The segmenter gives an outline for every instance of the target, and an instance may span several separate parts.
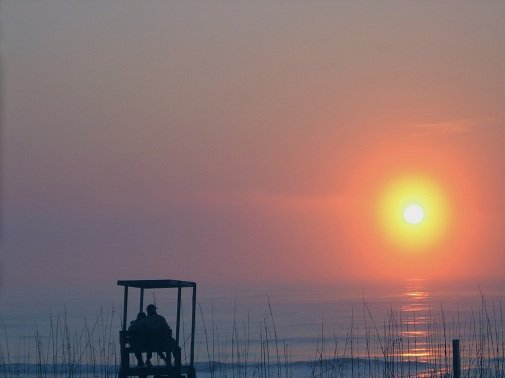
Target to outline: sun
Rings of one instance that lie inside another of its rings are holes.
[[[405,221],[406,222],[410,224],[418,224],[422,222],[425,218],[425,212],[422,206],[421,206],[417,204],[409,204],[404,208],[403,213],[403,217]]]
[[[416,175],[409,175],[390,180],[380,193],[377,203],[377,215],[378,223],[384,237],[390,246],[403,251],[426,250],[434,247],[443,239],[448,227],[450,211],[447,197],[441,187],[432,179],[426,176]]]

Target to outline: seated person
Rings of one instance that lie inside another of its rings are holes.
[[[141,321],[146,318],[146,314],[143,312],[139,312],[137,316],[136,320],[130,322],[130,325],[128,329],[129,334],[131,339],[130,344],[133,351],[137,360],[137,367],[143,367],[144,363],[142,357],[143,341],[141,329]]]
[[[129,330],[132,330],[132,348],[135,352],[139,367],[144,366],[141,354],[142,351],[147,351],[145,366],[152,366],[151,360],[154,350],[162,360],[170,367],[170,355],[165,355],[163,351],[171,351],[174,355],[174,359],[178,352],[178,348],[172,336],[172,330],[168,325],[164,317],[156,313],[157,308],[153,303],[146,307],[147,315],[130,326]]]
[[[169,361],[162,351],[167,348],[171,339],[172,332],[164,317],[158,314],[155,304],[151,304],[146,307],[147,315],[143,322],[143,332],[145,332],[146,340],[151,348],[157,351],[158,356],[168,365]],[[152,356],[152,352],[148,352],[146,358],[146,366],[152,366],[151,360]]]

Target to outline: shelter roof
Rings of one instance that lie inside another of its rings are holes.
[[[161,280],[121,280],[117,281],[117,285],[122,286],[126,286],[131,287],[148,289],[169,288],[196,287],[196,283],[189,281],[185,281],[166,279]]]

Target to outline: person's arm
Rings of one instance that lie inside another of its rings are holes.
[[[168,324],[165,318],[163,317],[161,317],[163,326],[163,331],[165,335],[169,338],[172,338],[172,330]]]

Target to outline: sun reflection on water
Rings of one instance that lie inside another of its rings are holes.
[[[429,338],[429,327],[433,319],[430,310],[430,292],[424,289],[424,281],[419,279],[412,279],[407,281],[407,290],[402,294],[401,317],[401,325],[402,330],[401,335],[407,347],[400,355],[407,360],[416,360],[420,362],[427,362],[433,357],[428,344]]]

